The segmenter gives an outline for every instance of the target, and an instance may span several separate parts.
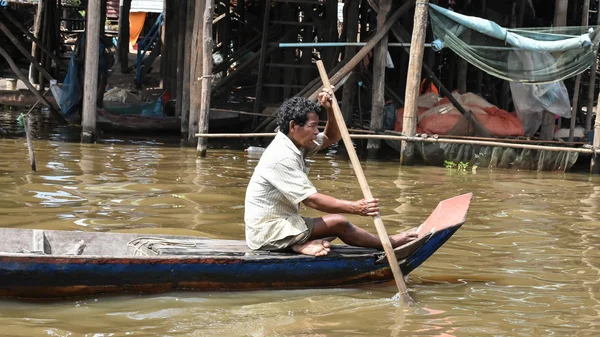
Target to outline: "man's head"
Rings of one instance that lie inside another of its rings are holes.
[[[290,138],[294,144],[300,148],[310,149],[314,145],[313,140],[315,140],[319,132],[318,127],[319,118],[318,113],[321,109],[320,105],[305,98],[298,97],[294,97],[285,101],[281,106],[278,112],[278,116],[279,130]]]

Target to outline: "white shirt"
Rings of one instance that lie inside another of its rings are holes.
[[[258,249],[267,243],[282,239],[286,237],[299,234],[307,230],[306,224],[299,213],[299,203],[311,195],[318,192],[307,176],[309,168],[304,158],[315,153],[322,147],[324,140],[324,133],[319,133],[316,140],[319,145],[315,145],[308,153],[296,147],[290,139],[284,133],[278,132],[274,139],[264,152],[254,171],[247,188],[245,202],[245,207],[246,243],[252,249]]]

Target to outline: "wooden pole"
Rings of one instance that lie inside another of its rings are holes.
[[[181,124],[181,133],[187,140],[189,128],[190,104],[190,86],[192,62],[191,58],[192,56],[192,42],[195,38],[193,37],[194,29],[195,0],[187,0],[186,28],[185,35],[184,58],[182,86],[183,86]]]
[[[429,0],[421,0],[416,3],[414,18],[414,25],[411,42],[408,73],[405,96],[405,105],[403,121],[403,128],[402,132],[407,136],[413,136],[416,134],[417,122],[417,99],[421,74],[424,46],[428,17],[428,6]],[[400,162],[404,165],[412,165],[414,154],[414,144],[403,141],[401,149]]]
[[[597,57],[595,57],[592,63],[590,70],[590,77],[588,87],[587,105],[586,116],[586,131],[590,131],[592,126],[592,122],[594,102],[595,86],[596,82],[597,70],[598,63],[597,62]],[[597,12],[597,18],[596,25],[600,25],[600,12]],[[600,8],[597,9],[600,10]]]
[[[198,128],[199,132],[208,132],[209,122],[209,115],[211,92],[211,86],[213,77],[212,73],[213,55],[212,50],[213,40],[212,36],[214,4],[214,0],[206,0],[205,4],[203,20],[203,28],[202,43],[203,47],[202,64],[201,93],[201,103]],[[197,150],[197,154],[202,157],[206,157],[207,145],[207,139],[201,137],[198,139]]]
[[[59,123],[66,125],[68,123],[65,119],[56,108],[49,103],[42,95],[31,83],[28,79],[20,70],[14,61],[6,51],[0,45],[0,55],[6,60],[9,65],[11,69],[17,76],[37,98],[47,107],[48,107],[53,116],[56,118]]]
[[[330,79],[331,84],[335,86],[334,90],[339,89],[338,82],[342,79],[361,62],[364,58],[377,44],[387,33],[400,17],[408,11],[415,4],[411,1],[408,1],[397,9],[392,16],[391,15],[384,25],[377,29],[377,33],[368,41],[366,45],[361,48],[352,59],[351,59],[334,75]],[[310,94],[309,99],[313,101],[316,101],[318,95],[321,91],[323,87],[321,86]]]
[[[122,4],[119,13],[119,19],[118,42],[118,51],[121,70],[122,73],[127,73],[129,70],[128,60],[129,56],[130,42],[130,23],[129,19],[131,7],[132,0],[122,0]]]
[[[593,149],[596,150],[600,148],[600,118],[598,118],[598,114],[600,114],[600,104],[598,104],[596,112],[596,116],[594,128]],[[595,174],[600,173],[600,163],[598,160],[598,154],[597,152],[593,154],[590,166],[590,172]],[[600,93],[598,97],[600,103]]]
[[[37,61],[26,49],[21,43],[8,28],[0,21],[0,29],[9,39],[16,47],[21,53],[24,56],[30,61],[31,65],[35,67],[48,81],[52,80],[53,78]]]
[[[345,8],[348,14],[344,19],[346,22],[347,31],[346,32],[346,42],[357,42],[358,30],[359,8],[360,0],[347,0],[345,4]],[[345,85],[344,83],[342,99],[342,113],[344,117],[344,122],[349,126],[352,122],[352,116],[354,104],[354,97],[356,90],[356,79],[353,73]],[[345,59],[351,59],[356,53],[356,48],[353,46],[349,46],[345,48]]]
[[[387,52],[388,36],[386,32],[374,48],[373,63],[373,73],[371,113],[370,129],[377,131],[383,129],[383,112],[385,104],[385,73]],[[377,15],[377,27],[383,27],[386,21],[387,15],[391,7],[391,0],[379,0],[379,9]],[[379,140],[369,140],[367,144],[367,151],[375,153],[380,149],[381,143]]]
[[[202,41],[203,29],[203,16],[205,4],[205,0],[191,0],[195,2],[194,13],[194,25],[192,37],[190,67],[190,106],[188,134],[188,145],[196,147],[198,141],[194,136],[198,131],[200,115],[201,99],[201,85],[200,81],[202,74],[202,65],[203,45]]]
[[[573,141],[577,118],[577,113],[579,109],[579,100],[581,81],[581,75],[577,75],[575,84],[573,100],[569,134],[569,141]],[[584,0],[583,9],[582,22],[582,26],[588,26],[589,18],[589,10],[590,0]],[[566,9],[564,14],[566,15]]]
[[[98,92],[97,88],[98,82],[99,52],[99,42],[101,19],[100,21],[101,0],[89,0],[86,16],[87,18],[85,52],[85,68],[83,95],[82,129],[81,140],[84,143],[90,143],[94,142],[96,135],[96,122],[97,98]]]
[[[31,53],[34,58],[40,63],[40,50],[39,52],[40,45],[42,45],[40,36],[42,28],[42,22],[44,10],[44,3],[48,0],[39,0],[37,4],[37,8],[35,18],[34,20],[33,35],[36,39],[32,45],[32,49]],[[38,83],[38,72],[34,65],[30,65],[29,74],[29,78],[32,83]],[[6,16],[10,18],[4,10]],[[10,21],[14,24],[13,20]]]
[[[267,0],[263,2],[265,6],[263,17],[262,35],[260,56],[258,72],[258,77],[256,85],[254,108],[253,112],[257,114],[260,110],[264,76],[265,65],[267,56],[268,32],[270,17],[271,4],[271,0]]]
[[[352,142],[345,124],[340,121],[344,120],[335,95],[332,99],[333,110],[338,126],[353,168],[357,176],[363,194],[366,199],[373,199],[373,197]],[[402,299],[407,304],[412,301],[410,297],[400,269],[395,254],[381,218],[379,214],[374,217],[375,225],[384,250],[388,259],[388,261]],[[327,73],[321,60],[318,60],[317,64],[324,87],[331,90],[333,96],[333,90],[327,77]]]

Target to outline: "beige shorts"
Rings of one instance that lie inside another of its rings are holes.
[[[262,246],[259,250],[276,251],[282,251],[289,250],[292,246],[297,244],[301,244],[307,241],[311,234],[313,230],[314,226],[314,218],[304,217],[303,218],[308,229],[299,234],[286,237],[266,244]]]

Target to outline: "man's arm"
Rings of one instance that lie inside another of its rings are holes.
[[[323,133],[324,135],[324,141],[322,147],[323,149],[337,142],[341,139],[341,134],[333,110],[331,101],[332,97],[331,93],[324,88],[323,91],[319,94],[318,99],[319,103],[326,109],[327,113],[327,120],[325,128]],[[345,121],[338,121],[343,123]]]
[[[341,200],[321,193],[315,193],[303,200],[303,204],[309,207],[325,213],[337,213],[356,214],[366,216],[375,216],[379,213],[378,199],[367,200],[363,199],[356,201]]]

